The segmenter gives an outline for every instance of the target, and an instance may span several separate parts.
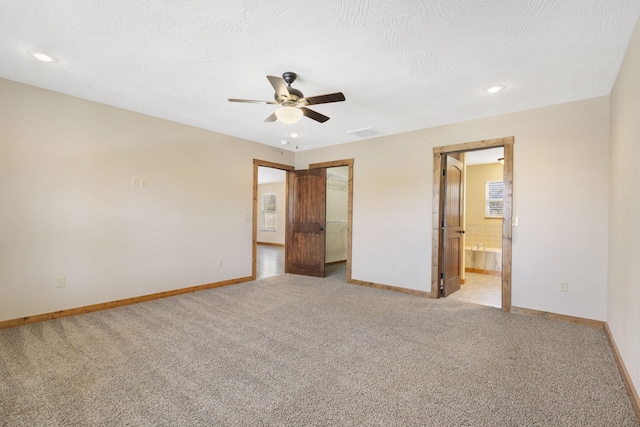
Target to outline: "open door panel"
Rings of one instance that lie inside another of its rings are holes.
[[[443,241],[443,283],[442,296],[446,297],[451,294],[459,290],[461,286],[461,270],[462,216],[462,211],[463,167],[462,162],[450,156],[446,156],[446,161],[444,181],[444,223],[443,228],[444,232]]]
[[[292,171],[288,172],[288,216],[286,232],[285,261],[285,272],[289,273],[320,277],[325,277],[325,239],[326,205],[326,167],[308,170]]]

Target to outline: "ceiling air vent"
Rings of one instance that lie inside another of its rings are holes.
[[[357,136],[361,138],[369,138],[379,136],[384,134],[381,131],[371,127],[367,127],[367,128],[349,131],[347,133]]]

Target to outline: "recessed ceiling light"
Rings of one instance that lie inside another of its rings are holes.
[[[497,93],[505,89],[506,89],[507,85],[503,84],[495,84],[497,85],[492,85],[487,87],[484,89],[483,90],[484,92],[492,94]]]
[[[33,58],[34,58],[40,61],[50,63],[55,63],[60,62],[58,58],[52,55],[42,51],[38,50],[27,50],[26,53]]]
[[[297,138],[301,136],[299,133],[295,133],[295,132],[288,135],[292,138]]]
[[[284,139],[283,139],[280,141],[282,145],[287,145],[288,143],[288,141]]]

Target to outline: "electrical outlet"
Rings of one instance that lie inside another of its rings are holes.
[[[148,179],[145,177],[141,177],[140,180],[140,186],[145,188],[148,187]]]
[[[244,219],[246,221],[252,221],[252,214],[245,214]]]
[[[567,282],[561,282],[560,287],[560,292],[568,292],[568,287],[569,283]]]
[[[63,276],[61,276],[56,278],[56,288],[61,288],[65,287],[65,277]]]
[[[219,258],[218,261],[218,267],[222,267],[223,265],[223,258]]]

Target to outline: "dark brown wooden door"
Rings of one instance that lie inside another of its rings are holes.
[[[461,272],[462,216],[463,163],[449,156],[446,156],[446,162],[444,182],[444,207],[443,212],[444,216],[443,257],[443,286],[442,295],[445,297],[459,290],[461,285]]]
[[[285,256],[285,272],[290,273],[321,277],[325,276],[325,233],[326,201],[326,168],[295,171],[290,171],[288,175],[288,215],[286,231]]]

